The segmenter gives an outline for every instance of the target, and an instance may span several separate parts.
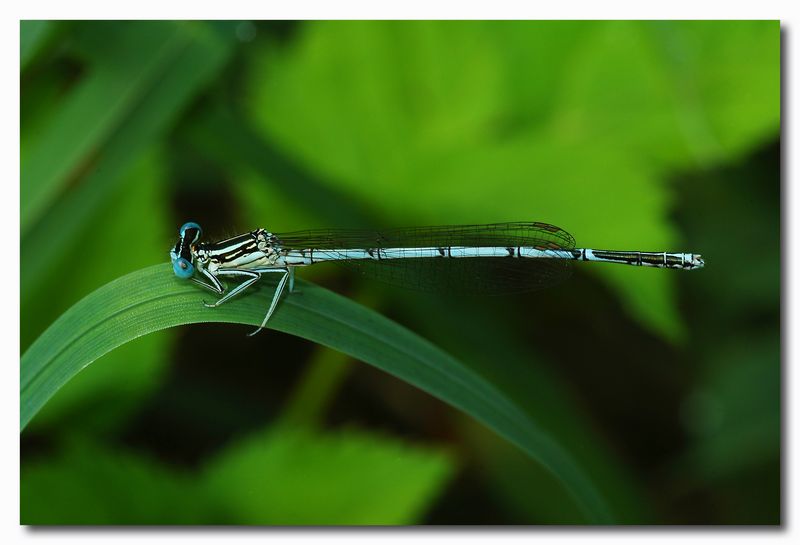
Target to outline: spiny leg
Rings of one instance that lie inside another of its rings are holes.
[[[201,286],[220,295],[224,293],[225,289],[220,281],[216,277],[205,270],[201,270],[202,274],[210,280],[210,284],[203,281],[195,277],[190,278],[192,281]]]
[[[221,269],[216,272],[217,275],[236,276],[245,276],[249,278],[230,291],[217,301],[215,303],[211,304],[204,302],[204,305],[209,308],[217,307],[236,295],[242,292],[260,279],[260,274],[257,272],[247,270],[235,269]]]
[[[254,331],[247,336],[253,336],[263,329],[273,313],[276,307],[280,297],[286,286],[287,280],[292,273],[287,269],[277,285],[271,304],[265,317],[260,326]]]

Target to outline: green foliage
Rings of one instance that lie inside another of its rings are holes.
[[[116,448],[110,448],[82,439],[72,439],[60,454],[45,462],[33,462],[23,469],[21,476],[21,524],[86,524],[187,524],[215,521],[213,508],[201,491],[200,483],[187,474],[177,472],[151,458]]]
[[[84,439],[72,440],[56,458],[48,463],[34,462],[22,472],[21,524],[223,524],[317,525],[368,524],[391,525],[414,523],[453,473],[453,462],[450,456],[440,452],[399,443],[387,438],[350,431],[331,436],[316,433],[275,429],[262,432],[248,440],[228,446],[203,468],[194,472],[179,471],[147,456],[95,444]]]
[[[453,472],[453,461],[442,453],[413,448],[388,439],[351,431],[341,432],[334,436],[320,436],[301,431],[279,430],[257,435],[243,443],[227,449],[223,454],[210,462],[207,472],[209,494],[230,508],[231,517],[241,524],[298,525],[385,525],[408,524],[417,521]]]

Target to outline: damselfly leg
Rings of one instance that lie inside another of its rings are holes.
[[[203,287],[220,295],[224,293],[225,289],[221,282],[214,276],[207,271],[203,269],[202,274],[209,279],[211,283],[209,284],[195,277],[192,277],[191,280],[195,283]]]
[[[284,273],[277,286],[271,303],[267,313],[260,326],[254,331],[247,336],[253,336],[263,329],[273,313],[284,290],[288,279],[293,277],[293,268],[289,268],[284,270],[280,269],[268,270],[263,272],[282,272]]]
[[[248,278],[246,280],[234,288],[214,303],[209,304],[204,301],[204,305],[209,308],[217,307],[238,294],[245,290],[260,279],[260,274],[257,272],[247,270],[229,269],[231,270],[219,269],[216,274],[220,276],[243,276]]]
[[[231,290],[214,303],[210,303],[202,302],[206,307],[211,308],[217,307],[244,291],[258,281],[261,277],[261,273],[279,273],[283,275],[280,280],[277,286],[267,313],[260,326],[253,332],[248,335],[251,336],[263,329],[276,308],[278,302],[287,284],[287,279],[293,279],[293,268],[278,268],[276,269],[264,269],[259,271],[255,271],[242,269],[220,269],[216,271],[216,275],[209,274],[217,284],[221,284],[215,276],[229,276],[248,277],[243,282]],[[216,288],[203,282],[197,281],[203,286],[216,292]],[[221,288],[220,293],[224,293],[224,288]]]

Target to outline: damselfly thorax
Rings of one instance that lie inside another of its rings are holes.
[[[194,252],[198,265],[212,274],[216,274],[220,269],[235,268],[255,269],[267,267],[276,267],[281,269],[278,238],[264,229],[259,229],[254,231],[215,243],[197,243]]]
[[[380,232],[342,229],[302,231],[278,235],[260,229],[218,242],[210,243],[199,242],[202,232],[198,224],[189,221],[180,228],[178,241],[170,253],[174,272],[180,278],[189,279],[223,297],[207,307],[216,307],[245,290],[259,280],[262,274],[273,273],[282,275],[266,315],[255,334],[262,329],[272,315],[285,288],[294,291],[294,268],[325,262],[343,263],[373,277],[399,285],[453,292],[477,292],[493,294],[525,292],[548,287],[560,282],[570,274],[572,261],[595,261],[639,266],[690,270],[704,266],[701,255],[689,253],[626,251],[575,248],[574,238],[564,230],[546,223],[529,222],[395,229]],[[221,281],[221,277],[242,281],[229,291]]]

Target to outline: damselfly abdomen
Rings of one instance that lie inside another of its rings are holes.
[[[198,223],[188,222],[180,228],[178,241],[170,253],[174,272],[178,277],[192,280],[222,297],[208,307],[216,307],[245,290],[259,280],[262,274],[277,273],[281,276],[264,320],[254,334],[265,327],[288,283],[289,292],[293,291],[295,268],[326,262],[343,263],[371,276],[398,285],[460,293],[481,293],[496,294],[525,292],[552,286],[570,275],[572,261],[591,261],[688,270],[704,267],[701,255],[688,253],[626,251],[575,248],[575,241],[569,233],[555,226],[538,222],[524,222],[475,225],[408,228],[379,231],[335,229],[300,231],[279,235],[260,229],[215,243],[200,242],[202,232]],[[228,291],[221,277],[243,281]]]

